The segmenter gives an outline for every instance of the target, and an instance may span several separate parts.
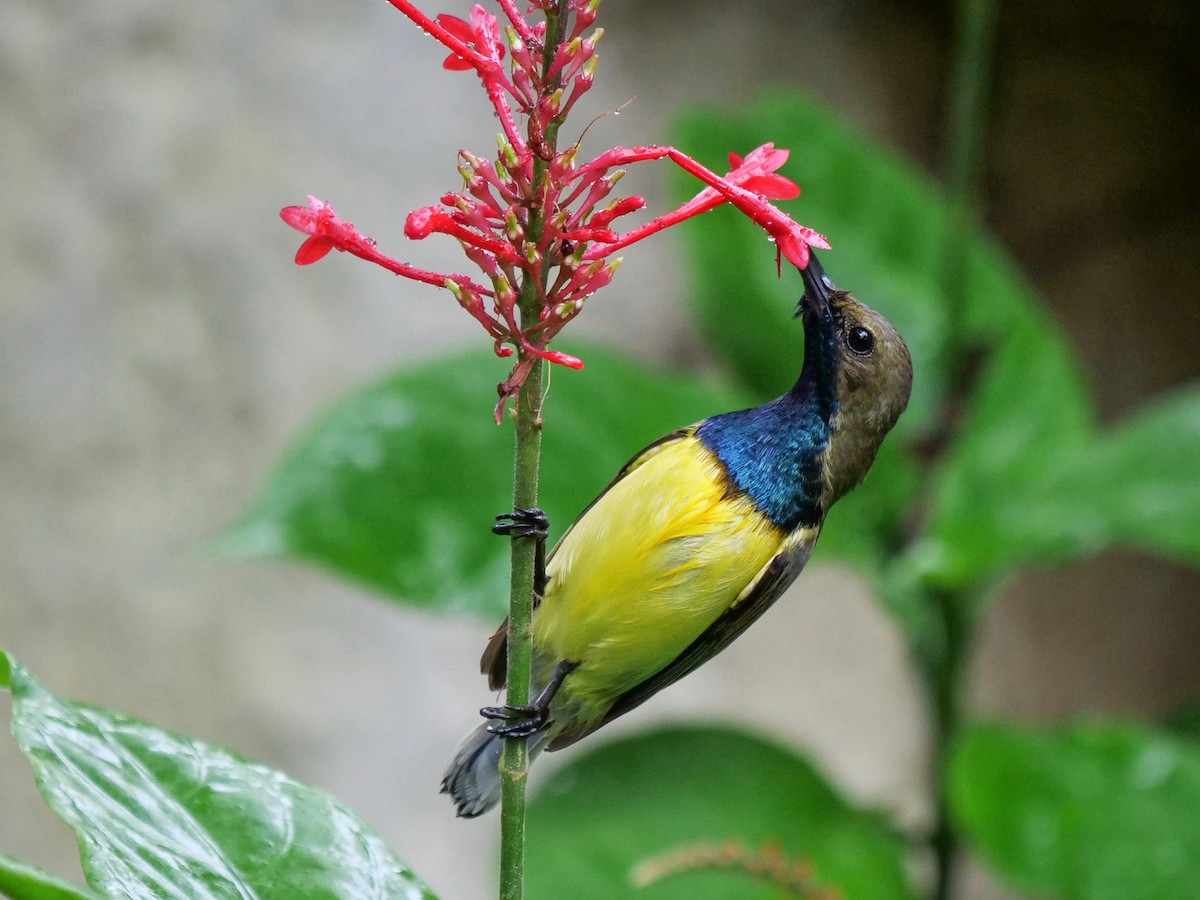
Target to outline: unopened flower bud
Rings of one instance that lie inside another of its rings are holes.
[[[503,134],[497,134],[497,142],[500,153],[500,159],[504,165],[510,172],[520,167],[520,161],[515,149],[507,140]]]
[[[515,244],[524,239],[524,230],[517,218],[514,210],[511,208],[506,212],[505,223],[505,235],[509,241]]]

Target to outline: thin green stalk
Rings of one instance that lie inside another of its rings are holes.
[[[957,0],[956,26],[945,120],[945,181],[949,202],[949,229],[943,251],[941,284],[950,318],[946,332],[950,337],[948,344],[954,346],[955,336],[960,335],[968,247],[980,214],[981,198],[980,184],[988,121],[991,74],[998,6],[996,0]],[[950,359],[953,368],[962,360]]]
[[[506,739],[500,766],[501,784],[501,849],[500,900],[521,900],[524,894],[524,865],[526,786],[529,760],[526,738]],[[530,695],[532,601],[534,592],[534,565],[535,543],[530,539],[516,539],[512,543],[510,597],[507,658],[507,704],[514,706],[527,705]],[[541,414],[543,363],[538,359],[518,396],[515,435],[514,479],[514,508],[530,508],[537,505],[537,499],[542,427]]]
[[[933,790],[935,799],[935,822],[931,840],[935,864],[935,900],[947,900],[951,896],[959,845],[958,836],[950,820],[946,784],[947,765],[951,747],[960,726],[961,702],[965,668],[974,628],[974,603],[961,592],[929,592],[928,601],[937,612],[942,629],[941,652],[936,658],[930,659],[924,671],[926,686],[934,716]]]
[[[988,106],[998,6],[996,0],[957,0],[956,27],[946,113],[945,177],[950,206],[950,221],[942,256],[941,284],[948,314],[943,363],[948,385],[964,385],[970,365],[970,347],[962,340],[968,252],[982,206],[980,186],[989,110]],[[926,660],[922,670],[933,716],[935,741],[931,777],[935,800],[935,822],[930,842],[935,860],[935,900],[950,900],[960,840],[949,818],[946,778],[947,761],[959,729],[964,668],[974,628],[973,602],[962,592],[938,592],[927,598],[941,626],[943,644],[936,660]],[[962,400],[950,397],[947,404]]]
[[[529,762],[527,738],[507,738],[501,760],[501,819],[500,900],[524,900],[524,884],[526,797]],[[509,618],[507,648],[507,705],[518,706],[529,704],[532,648],[532,613],[534,594],[535,542],[531,539],[512,540]],[[536,360],[517,397],[514,458],[514,508],[537,507],[542,430],[543,360]],[[540,311],[539,294],[545,293],[549,266],[543,268],[541,285],[529,277],[522,282],[518,303],[523,330],[537,323]],[[566,27],[566,14],[547,13],[543,76],[544,78]],[[545,220],[545,210],[535,206],[530,211],[526,237],[536,245],[542,238]],[[535,155],[533,169],[534,196],[539,196],[537,188],[547,176],[548,163]],[[550,158],[556,153],[557,121],[546,128],[545,142]]]

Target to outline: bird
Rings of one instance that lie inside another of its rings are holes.
[[[912,386],[912,362],[905,341],[883,316],[835,286],[814,254],[801,272],[805,290],[795,313],[803,324],[804,358],[796,383],[782,396],[756,407],[716,415],[663,436],[635,455],[568,529],[548,555],[544,551],[549,522],[539,509],[520,509],[497,517],[496,534],[537,540],[531,690],[537,698],[525,707],[484,707],[485,721],[461,741],[441,783],[462,818],[476,817],[499,803],[499,762],[505,737],[528,737],[530,756],[567,747],[636,707],[719,653],[759,618],[798,576],[813,552],[830,507],[865,478],[884,439],[907,406]],[[493,691],[505,686],[507,620],[491,639],[480,663]]]

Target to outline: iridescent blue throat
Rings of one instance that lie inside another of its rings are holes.
[[[764,515],[784,531],[820,523],[825,505],[821,496],[825,481],[822,475],[823,457],[829,445],[832,418],[837,409],[836,385],[838,360],[836,330],[829,311],[822,316],[805,312],[805,360],[798,381],[788,393],[759,407],[718,415],[703,422],[697,432],[697,438],[721,460],[733,485],[747,495]]]

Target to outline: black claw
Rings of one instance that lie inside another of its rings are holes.
[[[485,718],[490,719],[508,721],[537,715],[537,709],[532,706],[503,706],[501,707],[485,707],[480,710],[480,715]]]
[[[504,737],[528,737],[538,733],[549,727],[552,721],[549,717],[551,702],[566,677],[580,664],[565,660],[558,663],[545,687],[532,703],[525,705],[481,708],[480,713],[484,718],[506,722],[511,724],[499,724],[486,726],[489,733]]]
[[[513,513],[507,513],[496,516],[497,523],[491,527],[494,534],[509,536],[513,538],[534,538],[538,540],[543,540],[548,536],[549,528],[548,516],[539,508],[516,508]]]
[[[504,721],[512,724],[496,724],[487,726],[488,732],[499,736],[516,738],[533,736],[550,725],[546,710],[536,705],[525,706],[487,707],[480,710],[482,716],[489,719]]]

